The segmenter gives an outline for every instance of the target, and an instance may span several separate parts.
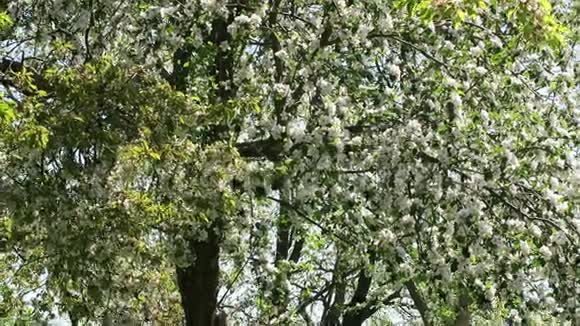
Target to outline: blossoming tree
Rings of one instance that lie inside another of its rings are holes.
[[[379,316],[409,313],[426,325],[467,325],[498,310],[504,320],[523,323],[532,311],[547,312],[562,320],[579,322],[580,192],[577,20],[578,7],[569,1],[437,0],[157,0],[19,0],[1,4],[0,201],[0,316],[67,314],[74,325],[99,321],[110,324],[127,316],[141,324],[222,325],[228,323],[252,325],[360,325]]]

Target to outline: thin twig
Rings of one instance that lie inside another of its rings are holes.
[[[449,69],[448,65],[444,62],[436,58],[436,57],[425,50],[412,43],[397,36],[392,34],[385,34],[379,33],[381,34],[373,34],[369,35],[370,38],[381,37],[382,37],[396,41],[400,43],[408,46],[412,48],[423,55],[427,58],[433,61],[439,65],[444,67],[447,69]]]
[[[306,214],[291,204],[283,200],[269,196],[265,198],[267,198],[289,208],[293,209],[294,211],[304,219],[317,227],[325,233],[332,235],[345,242],[356,247],[356,243],[344,237],[333,232],[321,224],[316,221],[312,219]]]
[[[221,305],[229,293],[235,283],[238,279],[242,273],[245,267],[251,259],[251,254],[245,261],[242,265],[237,271],[234,277],[227,287],[226,290],[218,302],[217,306],[221,306]]]

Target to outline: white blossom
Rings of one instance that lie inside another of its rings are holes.
[[[273,88],[274,92],[279,96],[285,96],[289,93],[290,89],[289,85],[282,83],[276,83]]]
[[[544,245],[539,249],[540,253],[545,257],[543,258],[549,259],[547,260],[551,259],[553,255],[552,251],[548,246]]]
[[[394,64],[390,64],[387,68],[389,73],[393,78],[397,80],[400,79],[401,73],[399,66]]]
[[[450,99],[452,103],[453,103],[455,107],[461,107],[463,103],[463,102],[460,95],[458,93],[454,92],[450,94]]]

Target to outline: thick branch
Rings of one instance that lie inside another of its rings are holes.
[[[368,295],[372,281],[372,276],[369,275],[365,268],[364,268],[359,271],[357,286],[351,299],[347,307],[352,308],[345,315],[343,321],[343,326],[360,326],[371,314],[370,307],[368,302],[362,307],[359,306],[368,300]],[[376,255],[374,252],[370,252],[370,263],[375,263]]]
[[[423,298],[421,294],[413,281],[405,281],[405,286],[409,292],[412,299],[414,303],[415,307],[419,312],[421,316],[424,326],[431,326],[429,315],[428,307]]]
[[[469,309],[470,299],[468,295],[464,289],[460,294],[457,307],[458,311],[457,316],[454,322],[454,326],[469,326],[471,323],[471,315]]]
[[[360,310],[355,308],[357,305],[362,303],[366,301],[367,297],[372,281],[372,277],[368,275],[366,271],[363,268],[359,273],[357,285],[356,289],[350,302],[348,306],[353,309],[349,311],[345,314],[343,321],[343,326],[360,326],[364,320]]]
[[[304,239],[300,239],[295,241],[294,246],[292,252],[290,256],[290,261],[296,263],[299,261],[301,254],[302,249],[304,244]]]
[[[355,325],[360,325],[374,314],[380,309],[381,305],[385,306],[391,304],[394,300],[400,296],[401,288],[388,296],[379,303],[375,301],[370,302],[362,309],[358,312],[360,323]],[[345,326],[346,324],[342,325]]]

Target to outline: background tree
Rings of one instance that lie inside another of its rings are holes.
[[[21,0],[3,4],[0,16],[3,99],[0,105],[0,208],[2,214],[0,240],[0,311],[5,315],[67,313],[73,324],[130,317],[144,323],[215,325],[225,320],[245,324],[359,325],[387,308],[419,317],[424,324],[465,324],[499,311],[502,318],[519,323],[535,310],[566,320],[578,320],[580,216],[579,109],[577,103],[577,7],[568,1],[320,0],[225,1]]]

